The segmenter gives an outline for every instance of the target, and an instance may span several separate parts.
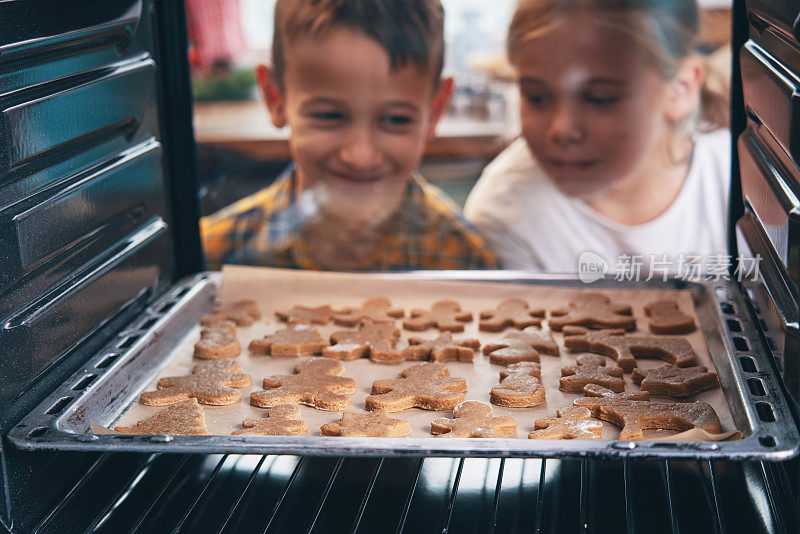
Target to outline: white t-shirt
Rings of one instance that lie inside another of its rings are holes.
[[[704,263],[708,257],[727,255],[728,206],[731,164],[730,134],[728,130],[719,130],[697,136],[688,175],[679,194],[667,210],[655,219],[641,225],[625,225],[610,220],[579,199],[568,197],[557,188],[535,161],[523,138],[517,139],[488,165],[467,199],[464,212],[466,216],[486,238],[506,269],[526,269],[549,273],[575,273],[578,269],[578,258],[586,251],[593,251],[608,263],[610,274],[614,273],[622,255],[640,256],[646,266],[651,262],[660,264],[659,270],[679,271],[678,265],[685,256],[699,256]]]

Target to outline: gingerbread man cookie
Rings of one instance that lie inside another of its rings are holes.
[[[436,340],[425,340],[420,338],[412,337],[408,340],[410,346],[402,350],[402,355],[405,360],[419,360],[444,361],[455,360],[468,362],[473,361],[474,355],[474,351],[480,348],[480,341],[476,339],[452,340],[452,334],[448,332],[443,332]]]
[[[264,391],[258,391],[251,394],[250,401],[252,405],[267,408],[285,404],[294,404],[299,403],[325,410],[346,410],[350,408],[351,401],[348,395],[356,391],[356,383],[353,379],[340,376],[345,369],[339,361],[323,358],[311,358],[295,366],[293,375],[277,375],[265,378],[263,382]]]
[[[576,357],[576,365],[563,367],[561,371],[562,376],[559,382],[559,390],[567,392],[580,392],[588,384],[596,384],[610,389],[615,392],[619,393],[624,391],[623,369],[616,367],[606,367],[605,357],[594,354],[582,354]]]
[[[158,412],[148,419],[138,421],[134,427],[115,426],[114,431],[126,434],[158,434],[181,435],[208,435],[203,411],[195,398],[174,404],[165,410]]]
[[[464,393],[467,387],[464,378],[450,377],[448,368],[439,362],[429,362],[412,366],[406,369],[400,374],[401,378],[378,380],[373,383],[371,395],[366,398],[366,409],[370,411],[383,410],[390,412],[398,412],[414,407],[430,410],[441,410],[452,409],[464,400]]]
[[[323,348],[330,345],[319,333],[316,329],[304,324],[290,324],[287,328],[279,330],[273,334],[265,336],[262,340],[252,340],[248,347],[251,352],[262,354],[269,354],[273,356],[295,356],[319,354]]]
[[[400,334],[399,330],[392,324],[377,324],[367,320],[356,330],[347,330],[334,332],[330,337],[333,344],[322,351],[322,356],[342,360],[351,360],[363,357],[367,357],[376,362],[397,362],[403,360],[403,356],[400,351],[395,348],[396,342]]]
[[[483,349],[484,354],[489,355],[492,363],[504,365],[526,361],[539,362],[540,353],[555,355],[559,355],[559,349],[550,332],[536,329],[535,327],[528,327],[521,331],[512,331],[505,334],[495,343],[486,344]]]
[[[231,320],[240,326],[250,326],[257,320],[261,318],[261,312],[255,300],[242,300],[214,309],[211,315],[206,315],[201,318],[201,324],[206,326],[223,321]]]
[[[358,437],[404,437],[410,435],[411,427],[408,421],[386,417],[382,412],[363,413],[365,414],[348,412],[343,414],[339,422],[325,424],[321,428],[322,435],[327,436]]]
[[[500,372],[500,384],[492,388],[490,394],[490,400],[492,404],[509,407],[528,407],[540,405],[546,402],[545,387],[540,383],[541,369],[540,364],[533,362],[521,362],[507,366],[505,370]]]
[[[551,310],[551,317],[548,324],[552,330],[559,331],[566,325],[574,325],[583,326],[594,329],[609,328],[621,328],[632,331],[636,329],[636,320],[631,316],[632,312],[630,305],[612,304],[609,298],[602,294],[588,292],[577,296],[569,304],[569,309],[557,309]]]
[[[288,310],[274,312],[279,319],[290,324],[327,324],[336,312],[328,305],[316,307],[296,306]]]
[[[373,297],[365,301],[361,308],[347,308],[335,314],[333,319],[336,324],[344,326],[356,326],[366,320],[378,324],[388,324],[393,325],[396,318],[400,318],[404,316],[404,310],[397,308],[392,308],[390,300],[382,297]]]
[[[630,372],[636,365],[635,357],[661,359],[680,367],[691,366],[697,362],[697,357],[690,343],[684,338],[665,336],[601,335],[595,331],[587,334],[565,335],[565,345],[569,347],[586,347],[585,350],[604,355],[615,359],[618,365],[626,372]]]
[[[268,410],[267,416],[260,418],[251,418],[245,419],[242,423],[242,429],[234,431],[232,435],[253,435],[276,436],[292,435],[297,436],[306,434],[307,430],[307,425],[300,417],[300,407],[296,405],[279,405]]]
[[[621,428],[619,440],[644,440],[643,430],[660,429],[683,431],[696,427],[711,433],[720,433],[720,422],[716,413],[710,405],[700,402],[679,403],[639,401],[608,398],[594,398],[584,397],[573,400],[576,406],[588,408],[595,417],[608,421]]]
[[[589,397],[597,397],[628,400],[641,400],[645,401],[650,399],[650,395],[647,391],[629,392],[615,392],[607,388],[591,383],[583,387],[584,396]]]
[[[589,352],[592,344],[609,336],[621,336],[625,335],[625,330],[621,329],[605,329],[593,331],[581,326],[568,325],[563,327],[562,331],[565,347],[571,352]]]
[[[670,300],[664,300],[648,304],[644,309],[645,313],[649,318],[649,327],[651,331],[656,334],[687,334],[694,331],[696,327],[693,319],[681,311],[676,301]]]
[[[243,388],[253,385],[250,375],[241,373],[241,366],[237,362],[226,360],[217,360],[196,365],[193,369],[191,374],[186,376],[164,377],[158,380],[156,391],[143,392],[140,396],[140,402],[145,405],[160,406],[172,404],[192,398],[196,398],[200,403],[210,405],[227,405],[237,403],[241,398],[241,392],[234,388]]]
[[[649,369],[642,369],[634,368],[631,377],[634,383],[640,386],[642,390],[647,391],[653,394],[677,397],[688,397],[705,390],[719,387],[720,384],[716,373],[708,371],[707,367],[703,366],[687,367],[683,368],[668,364]]]
[[[459,304],[453,301],[441,301],[432,305],[430,311],[418,309],[411,310],[411,318],[404,320],[403,323],[404,327],[409,330],[424,330],[432,327],[436,327],[441,331],[445,331],[460,332],[464,330],[464,322],[470,322],[472,319],[472,313],[462,311]]]
[[[200,341],[194,345],[194,356],[203,359],[234,358],[238,356],[241,352],[241,347],[236,336],[236,325],[233,321],[225,320],[210,325],[201,329],[200,333],[201,337]]]
[[[498,306],[497,310],[489,310],[480,312],[479,330],[494,332],[500,331],[509,326],[520,329],[531,326],[540,326],[545,315],[545,308],[539,308],[529,309],[527,302],[521,299],[512,299],[503,300]]]
[[[592,414],[589,409],[583,408],[571,407],[557,411],[557,418],[550,418],[538,419],[534,421],[534,431],[528,434],[528,439],[597,439],[601,438],[602,422],[591,419]]]
[[[453,418],[437,418],[431,422],[431,433],[439,437],[468,438],[511,438],[516,437],[516,421],[510,416],[493,417],[493,409],[486,403],[475,401],[467,401],[459,404],[453,409]]]

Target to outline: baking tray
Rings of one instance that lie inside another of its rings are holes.
[[[196,327],[200,316],[211,310],[218,295],[221,278],[220,273],[203,273],[178,283],[11,430],[8,437],[17,447],[27,450],[83,450],[141,452],[206,453],[297,454],[304,455],[530,457],[564,458],[571,457],[615,458],[638,457],[758,460],[786,460],[800,451],[800,437],[770,353],[764,347],[737,284],[728,281],[688,282],[677,280],[620,283],[608,277],[587,285],[574,276],[536,275],[511,271],[463,272],[448,271],[368,275],[376,279],[499,282],[579,289],[633,289],[690,290],[699,324],[723,388],[735,426],[744,434],[741,440],[710,442],[572,440],[397,438],[351,438],[312,436],[291,437],[275,436],[264,437],[220,435],[200,436],[132,435],[92,432],[92,423],[111,428],[171,361],[175,350]]]

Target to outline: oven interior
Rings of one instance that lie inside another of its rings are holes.
[[[0,474],[0,525],[10,532],[345,532],[757,532],[797,532],[800,528],[800,468],[797,461],[521,459],[485,458],[397,458],[60,452],[25,452],[14,447],[5,437],[11,428],[178,280],[203,270],[198,234],[197,167],[191,122],[185,17],[182,2],[119,0],[100,2],[20,0],[0,3],[0,320]],[[798,399],[800,374],[797,298],[800,262],[796,196],[800,182],[797,102],[791,85],[800,73],[797,9],[775,1],[734,2],[734,51],[741,50],[741,78],[733,76],[733,135],[746,131],[735,148],[734,183],[730,230],[732,250],[765,257],[763,280],[744,287],[762,342],[772,350],[789,393]],[[734,71],[739,73],[740,56],[734,53]]]

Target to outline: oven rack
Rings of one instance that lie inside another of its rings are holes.
[[[281,532],[338,533],[394,532],[398,533],[457,532],[548,532],[683,533],[768,532],[786,534],[800,531],[797,496],[792,489],[791,477],[797,478],[797,463],[733,462],[722,460],[579,460],[480,458],[381,458],[105,453],[85,458],[85,465],[72,465],[76,473],[47,514],[30,525],[18,525],[26,532],[203,532],[270,533]],[[98,499],[98,487],[106,497]]]

